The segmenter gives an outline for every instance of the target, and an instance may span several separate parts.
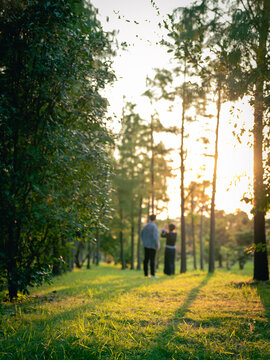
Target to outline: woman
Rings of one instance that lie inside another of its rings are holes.
[[[169,224],[169,231],[165,230],[167,229],[162,229],[161,237],[167,238],[166,239],[165,256],[164,269],[164,273],[168,275],[174,275],[175,273],[175,259],[176,249],[175,245],[177,236],[177,234],[175,231],[175,225],[173,224]]]

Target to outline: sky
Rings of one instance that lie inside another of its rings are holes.
[[[105,95],[109,101],[108,116],[113,117],[112,125],[116,132],[120,130],[120,122],[124,100],[136,104],[136,110],[143,119],[149,119],[153,111],[147,99],[141,95],[146,91],[146,76],[153,77],[156,68],[170,68],[171,56],[165,48],[158,44],[166,34],[165,29],[158,27],[176,7],[188,6],[191,2],[187,0],[158,0],[154,1],[148,0],[91,0],[92,4],[98,9],[98,17],[105,31],[116,30],[118,43],[127,43],[125,50],[118,49],[113,66],[117,79],[113,86],[105,88]],[[219,151],[216,200],[216,208],[229,213],[235,212],[238,208],[250,214],[251,206],[240,201],[245,194],[250,196],[252,189],[253,154],[250,144],[250,131],[253,121],[253,111],[246,100],[233,105],[236,110],[232,111],[232,104],[222,104],[219,137]],[[201,156],[201,146],[197,140],[202,130],[197,122],[188,127],[189,138],[186,142],[188,153],[186,164],[185,186],[191,181],[212,180],[213,174],[213,158]],[[162,141],[167,145],[176,149],[172,165],[175,169],[176,178],[168,180],[168,193],[171,200],[168,205],[167,213],[172,218],[178,218],[180,214],[180,172],[179,168],[180,164],[179,150],[180,139],[169,135],[165,138],[163,133]],[[172,112],[168,112],[168,107],[163,104],[157,105],[161,122],[166,126],[180,126],[181,104]],[[234,128],[236,122],[247,130],[240,144],[232,132],[241,127]],[[210,155],[214,153],[214,139],[215,121],[212,121],[212,127],[207,135],[212,139],[210,143]],[[205,172],[198,170],[205,161],[207,166]],[[215,117],[217,111],[213,106],[210,110]],[[161,215],[165,217],[165,213]]]

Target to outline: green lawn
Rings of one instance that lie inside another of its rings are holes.
[[[270,285],[264,283],[256,285],[247,283],[251,278],[251,263],[244,272],[219,270],[211,276],[205,272],[195,271],[168,277],[159,272],[159,279],[144,278],[142,271],[121,270],[111,265],[102,264],[89,270],[84,269],[67,274],[54,280],[53,284],[37,288],[26,298],[22,297],[19,304],[1,303],[0,349],[0,359],[75,359],[141,359],[145,360],[186,359],[243,359],[270,360]]]

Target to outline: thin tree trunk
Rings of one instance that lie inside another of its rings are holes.
[[[99,265],[100,248],[100,234],[98,229],[96,232],[96,265]]]
[[[87,255],[87,269],[90,269],[91,267],[91,245],[90,240],[88,237],[87,246],[88,244]]]
[[[83,255],[84,245],[81,239],[79,242],[78,240],[78,243],[75,255],[75,264],[77,268],[82,268],[83,264],[85,259],[83,259]]]
[[[122,209],[120,209],[120,231],[119,235],[120,243],[121,256],[122,270],[125,270],[126,268],[125,256],[124,247],[123,230],[123,218]]]
[[[194,194],[192,189],[191,196],[191,234],[192,238],[193,256],[193,262],[194,270],[197,270],[196,252],[195,234],[194,221]]]
[[[121,252],[121,256],[122,270],[125,270],[126,268],[125,258],[124,249],[123,234],[122,229],[119,234],[120,240]]]
[[[181,132],[181,145],[180,152],[181,164],[180,168],[181,174],[181,183],[180,187],[181,201],[181,262],[180,273],[185,273],[187,269],[186,252],[186,241],[185,218],[185,207],[184,184],[184,173],[185,169],[184,164],[184,137],[185,115],[185,95],[186,97],[185,90],[186,69],[186,65],[185,63],[184,78],[183,92],[182,101],[182,109]]]
[[[257,56],[257,67],[260,71],[260,74],[256,84],[254,108],[254,126],[253,130],[254,144],[254,242],[255,246],[254,261],[254,280],[269,280],[269,275],[266,240],[265,229],[265,189],[263,179],[264,174],[263,165],[263,158],[262,154],[263,150],[263,119],[264,97],[263,93],[264,87],[264,81],[263,77],[266,73],[267,68],[266,59],[266,51],[267,36],[269,27],[270,7],[269,0],[264,0],[264,5],[259,44]]]
[[[154,142],[153,131],[154,133],[153,126],[153,115],[151,115],[151,208],[152,214],[154,214],[155,208],[154,204],[155,202],[154,185]]]
[[[75,254],[76,250],[75,250],[74,246],[72,246],[70,251],[69,266],[69,271],[72,271],[74,268]]]
[[[216,135],[215,144],[214,167],[213,175],[212,192],[211,206],[210,225],[210,230],[209,253],[209,269],[208,269],[210,273],[214,272],[215,268],[215,205],[216,183],[217,172],[218,150],[218,143],[219,125],[220,121],[221,99],[221,85],[222,84],[218,83],[218,89],[217,112]]]
[[[201,213],[200,230],[200,269],[203,270],[204,270],[204,265],[203,248],[203,206],[201,209]]]
[[[147,211],[147,222],[151,221],[150,220],[150,197],[148,198]]]
[[[218,258],[219,268],[223,268],[223,258],[219,250]]]
[[[134,247],[135,243],[134,238],[134,219],[132,214],[131,225],[131,270],[134,270],[135,251]]]
[[[138,235],[137,252],[137,270],[141,270],[141,228],[142,210],[142,200],[143,202],[142,196],[140,196],[139,205],[139,209],[138,226]]]
[[[131,219],[131,265],[130,269],[133,270],[134,270],[135,254],[135,247],[134,230],[135,226],[134,225],[134,206],[135,206],[134,202],[134,198],[133,189],[130,195],[131,197],[131,207],[130,211]],[[135,165],[133,161],[133,166],[131,175],[132,177],[132,181],[134,184],[134,170],[133,170]]]

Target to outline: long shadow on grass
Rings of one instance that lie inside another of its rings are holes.
[[[214,274],[207,274],[201,283],[196,287],[192,289],[186,298],[182,306],[175,312],[174,317],[169,320],[170,324],[163,332],[159,334],[155,341],[156,345],[150,349],[147,353],[147,359],[155,360],[156,359],[171,359],[172,354],[167,347],[167,345],[173,337],[175,330],[182,320],[184,323],[190,322],[190,319],[185,319],[185,314],[189,311],[190,307],[197,297],[201,289],[206,285],[213,275]]]
[[[190,305],[194,302],[198,295],[200,291],[208,282],[213,275],[214,274],[207,274],[201,283],[196,287],[192,289],[182,305],[175,313],[174,321],[178,320],[180,321],[185,315],[188,311],[190,307]]]
[[[265,337],[270,338],[270,283],[269,281],[267,282],[258,283],[257,288],[258,295],[259,295],[265,310],[265,313],[267,317],[268,321],[267,323],[259,322],[257,320],[255,328],[256,332]]]
[[[249,329],[248,329],[250,333],[257,333],[257,335],[263,338],[266,337],[270,338],[270,283],[269,281],[261,282],[253,282],[247,281],[249,282],[242,282],[234,283],[233,286],[237,288],[241,288],[246,287],[256,288],[259,296],[264,307],[266,316],[268,320],[267,324],[263,319],[261,321],[257,320],[258,321],[254,320],[251,319],[249,323],[248,322]]]
[[[263,305],[265,309],[266,314],[269,321],[270,321],[270,282],[266,282],[257,285],[257,290],[258,294],[260,297]]]

